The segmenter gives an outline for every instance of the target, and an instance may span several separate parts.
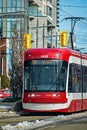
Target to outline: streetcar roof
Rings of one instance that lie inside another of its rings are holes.
[[[81,55],[81,52],[75,51],[69,48],[30,48],[32,49],[27,49],[24,54],[24,60],[35,59],[58,59],[68,61],[70,56],[74,56],[79,58],[82,57],[83,59],[87,59],[87,54],[83,54],[83,52]]]

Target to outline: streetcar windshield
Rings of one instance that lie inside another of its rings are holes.
[[[61,60],[27,60],[29,61],[25,61],[24,66],[24,90],[27,91],[34,92],[32,91],[36,92],[40,92],[38,91],[43,92],[59,92],[63,91],[64,93],[66,86],[65,88],[66,84],[67,64],[69,64],[65,61]]]

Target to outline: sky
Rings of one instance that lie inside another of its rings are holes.
[[[60,32],[61,30],[65,30],[68,31],[70,34],[71,28],[71,20],[70,18],[72,17],[81,17],[81,19],[76,21],[74,29],[74,34],[76,38],[76,44],[77,48],[86,48],[87,51],[87,0],[60,0],[59,15],[60,21],[59,19],[60,23]],[[69,18],[70,19],[65,20],[65,18],[67,18],[68,16]],[[82,19],[83,18],[85,19]]]

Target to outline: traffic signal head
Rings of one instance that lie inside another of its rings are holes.
[[[61,31],[60,34],[60,46],[68,46],[68,32],[66,31]]]
[[[24,48],[27,49],[32,47],[31,40],[31,34],[24,34]]]

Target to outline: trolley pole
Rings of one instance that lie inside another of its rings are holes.
[[[77,21],[84,20],[86,18],[80,17],[67,17],[63,19],[66,20],[71,20],[71,30],[70,34],[71,44],[72,49],[74,50],[73,40],[74,32],[75,25]]]

